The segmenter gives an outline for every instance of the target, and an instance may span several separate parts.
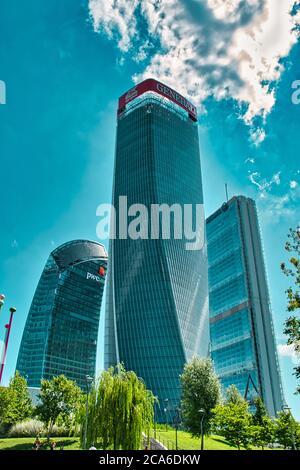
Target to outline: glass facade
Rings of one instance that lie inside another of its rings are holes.
[[[161,232],[158,239],[141,239],[116,239],[111,241],[109,267],[105,335],[105,367],[109,366],[119,361],[124,362],[126,368],[134,370],[159,399],[158,420],[168,419],[163,411],[167,402],[170,414],[178,404],[180,396],[180,384],[179,377],[186,361],[196,354],[203,356],[208,355],[209,335],[207,262],[206,245],[199,251],[187,251],[185,236],[181,239],[163,239]],[[122,114],[118,115],[113,200],[117,213],[119,208],[119,196],[128,196],[128,206],[136,203],[143,204],[150,210],[150,204],[178,204],[183,209],[183,204],[203,204],[202,185],[197,124],[182,109],[153,93],[147,93],[132,102]],[[174,220],[171,216],[171,235],[174,228]],[[201,227],[204,232],[204,219]]]
[[[254,201],[242,196],[233,198],[207,219],[206,225],[207,229],[209,273],[210,321],[211,354],[217,373],[221,380],[224,390],[231,384],[235,384],[244,397],[249,382],[247,398],[251,401],[257,394],[255,387],[264,400],[270,414],[274,415],[281,409],[283,398],[279,367],[275,345],[272,319],[257,215]]]
[[[95,372],[98,330],[105,275],[107,267],[107,254],[103,245],[91,241],[77,240],[61,245],[50,254],[37,287],[30,309],[25,327],[21,344],[16,368],[23,376],[27,378],[29,387],[39,387],[41,379],[50,379],[54,376],[63,374],[70,379],[75,380],[80,387],[85,389],[85,375],[94,376]]]

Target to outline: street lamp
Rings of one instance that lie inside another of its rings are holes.
[[[164,411],[166,418],[166,432],[167,430],[167,426],[168,422],[167,418],[168,404],[169,401],[167,397],[164,401],[165,403]]]
[[[88,416],[88,404],[90,385],[93,381],[93,378],[87,375],[85,376],[86,384],[86,392],[87,390],[86,397],[86,409],[85,422],[84,441],[84,448],[86,451],[87,447],[87,434]]]
[[[2,378],[5,362],[8,345],[10,334],[12,323],[13,315],[16,311],[16,307],[12,307],[8,310],[10,310],[10,318],[9,323],[5,325],[6,330],[4,344],[4,348],[1,362],[0,373],[0,383],[1,385]]]
[[[201,409],[198,410],[198,412],[200,415],[200,422],[201,438],[201,451],[205,450],[204,449],[204,442],[203,425],[203,421],[205,413],[205,410],[201,408]]]
[[[2,307],[4,305],[5,295],[4,294],[0,294],[0,311]]]
[[[156,400],[154,403],[154,438],[156,441]]]
[[[180,421],[180,411],[178,407],[177,406],[174,419],[175,429],[175,442],[176,450],[178,450],[178,428]]]
[[[282,410],[288,412],[291,424],[291,436],[292,446],[292,450],[296,450],[296,448],[294,436],[293,427],[293,422],[292,424],[293,418],[291,412],[291,408],[289,408],[287,404],[285,404],[282,406]]]

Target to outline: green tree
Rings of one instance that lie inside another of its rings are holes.
[[[293,449],[293,447],[300,449],[300,426],[298,422],[296,422],[291,413],[286,411],[278,412],[278,417],[275,421],[275,434],[278,442],[286,449],[288,448]]]
[[[289,316],[285,323],[284,334],[288,336],[287,345],[293,345],[296,352],[300,353],[300,319],[299,314],[300,304],[300,293],[298,289],[300,286],[300,262],[299,258],[300,252],[300,227],[296,230],[290,229],[285,247],[286,251],[292,255],[287,266],[286,263],[281,263],[281,269],[286,276],[293,278],[296,288],[291,287],[287,289],[288,306],[287,307],[288,312],[295,312],[299,315],[294,315]],[[296,377],[300,380],[300,365],[294,368]],[[296,388],[296,393],[300,393],[300,385]]]
[[[251,430],[252,440],[254,446],[261,447],[263,451],[266,446],[274,442],[275,434],[275,425],[273,421],[269,416],[262,417],[262,425],[253,425]]]
[[[8,389],[6,387],[0,386],[0,423],[1,425],[5,424],[3,422],[5,415],[5,411],[7,407],[8,403],[8,395],[7,391]]]
[[[253,426],[252,431],[252,441],[254,445],[263,448],[269,444],[273,443],[275,438],[275,425],[273,420],[269,417],[265,406],[263,400],[259,397],[254,398],[255,411],[252,417]]]
[[[185,365],[183,373],[181,376],[182,394],[181,406],[183,422],[184,426],[191,432],[193,436],[199,437],[201,432],[200,425],[200,417],[199,410],[203,409],[205,412],[203,420],[203,427],[204,433],[208,433],[210,426],[210,422],[212,415],[211,410],[217,405],[220,400],[221,394],[221,390],[219,381],[214,371],[213,365],[210,359],[194,357],[191,362]]]
[[[50,438],[52,429],[59,419],[69,422],[75,417],[83,401],[83,393],[74,381],[68,379],[63,375],[55,377],[51,380],[41,380],[41,390],[39,396],[40,403],[36,406],[36,414],[46,426],[48,439]]]
[[[0,392],[0,419],[2,424],[7,428],[18,422],[25,420],[32,416],[32,404],[29,396],[26,379],[21,376],[17,370],[15,374],[11,379],[7,388],[1,387]]]
[[[115,368],[111,368],[101,374],[100,378],[94,385],[89,395],[87,427],[87,448],[93,443],[99,443],[103,449],[126,450],[139,450],[142,439],[142,433],[149,431],[153,422],[155,396],[147,389],[143,381],[139,379],[133,371],[126,371],[122,365],[119,365]],[[85,420],[85,410],[83,406],[81,417],[82,429],[81,439],[82,447],[84,446]]]
[[[229,444],[240,449],[242,446],[248,449],[252,438],[252,417],[248,410],[248,403],[244,401],[240,403],[226,403],[222,405],[218,405],[213,409],[212,429],[219,434],[225,437],[225,438]]]
[[[243,403],[244,401],[244,400],[237,388],[234,384],[232,384],[226,389],[225,396],[225,402],[228,403],[232,403],[236,404]]]
[[[258,425],[262,425],[263,421],[263,420],[268,414],[264,403],[261,397],[256,397],[253,402],[253,403],[255,407],[255,411],[253,415],[253,424]]]

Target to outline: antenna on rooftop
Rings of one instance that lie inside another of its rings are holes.
[[[228,187],[227,183],[225,183],[225,187],[226,201],[228,204]]]

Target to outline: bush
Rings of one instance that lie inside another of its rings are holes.
[[[69,436],[70,431],[69,430],[67,427],[54,425],[53,426],[51,433],[51,437],[64,437]]]
[[[0,438],[8,437],[7,436],[9,428],[9,426],[5,424],[1,423],[0,424]]]
[[[31,419],[33,420],[24,421],[13,425],[10,429],[8,433],[9,438],[10,437],[34,437],[38,435],[42,435],[44,432],[44,426],[42,422],[37,420]]]
[[[41,421],[34,419],[18,423],[12,426],[7,433],[8,437],[35,437],[38,435],[41,437],[45,437],[47,434],[44,424]],[[63,426],[54,425],[51,432],[51,437],[65,437],[70,435],[70,431],[67,427]],[[78,432],[73,432],[73,435],[78,435]]]

